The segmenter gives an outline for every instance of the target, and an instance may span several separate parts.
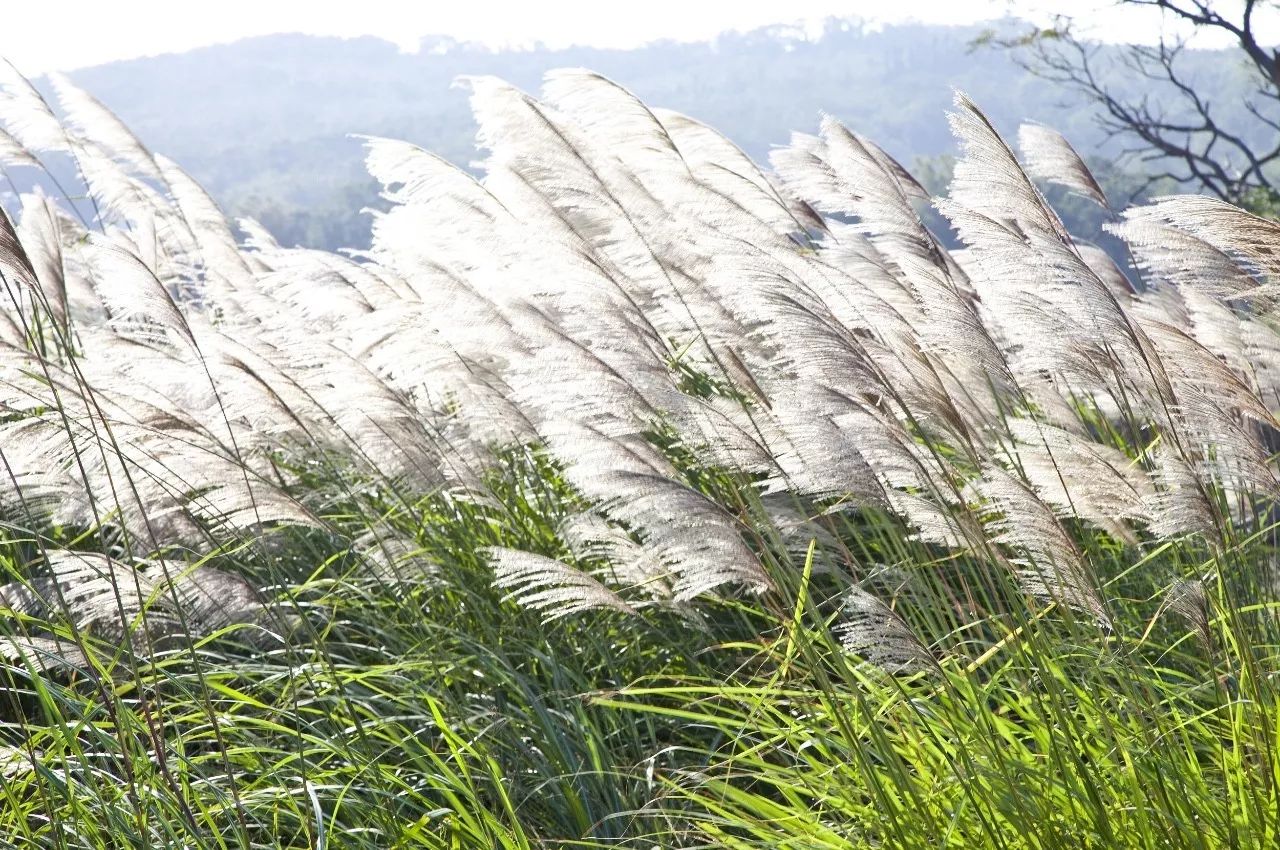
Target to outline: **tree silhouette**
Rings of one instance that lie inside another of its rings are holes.
[[[1153,165],[1151,179],[1169,178],[1196,186],[1221,199],[1265,213],[1280,211],[1280,52],[1260,42],[1260,22],[1280,9],[1280,3],[1252,0],[1228,4],[1209,0],[1118,0],[1121,6],[1148,7],[1163,14],[1156,44],[1136,44],[1117,49],[1084,37],[1074,16],[1057,16],[1052,26],[1009,37],[987,32],[977,43],[1013,49],[1015,57],[1028,71],[1075,91],[1097,107],[1100,124],[1109,137],[1123,142],[1125,155]],[[1211,32],[1228,37],[1252,83],[1243,104],[1252,127],[1225,120],[1205,82],[1190,72],[1186,61],[1187,37],[1169,34],[1169,23],[1189,25],[1196,34]]]

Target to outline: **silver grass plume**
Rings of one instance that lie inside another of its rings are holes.
[[[1147,507],[1155,491],[1144,469],[1118,449],[1085,439],[1065,430],[1027,419],[1009,419],[1006,425],[1015,442],[1009,452],[1012,461],[1040,496],[1062,514],[1076,516],[1104,529],[1126,543],[1137,544],[1137,537],[1125,524],[1126,520],[1146,521]]]
[[[956,110],[948,115],[952,131],[959,141],[964,155],[956,163],[951,190],[951,198],[984,217],[1029,231],[1052,234],[1066,243],[1070,238],[1060,220],[1028,178],[1014,154],[977,105],[964,94],[957,91],[954,98]]]
[[[567,517],[557,531],[560,537],[579,560],[601,560],[607,564],[607,568],[599,572],[609,585],[630,596],[641,595],[656,600],[670,600],[672,596],[672,570],[662,561],[658,552],[636,541],[628,532],[597,514],[579,513]]]
[[[150,561],[132,565],[93,553],[50,551],[42,574],[29,580],[0,586],[0,608],[51,624],[62,623],[81,633],[118,645],[128,641],[142,655],[245,624],[271,628],[284,621],[264,603],[244,579],[208,566],[169,561]],[[58,658],[65,666],[83,666],[84,660],[78,647],[50,638],[34,638],[30,648],[41,654]]]
[[[1167,591],[1161,606],[1162,610],[1168,610],[1179,617],[1194,630],[1204,649],[1212,656],[1215,644],[1211,630],[1212,610],[1212,602],[1201,579],[1182,579],[1175,582]]]
[[[424,584],[434,581],[439,575],[440,565],[427,557],[422,547],[412,538],[402,533],[389,525],[383,524],[372,528],[352,540],[352,551],[358,554],[368,565],[367,570],[372,577],[379,581],[387,583]]]
[[[66,132],[44,99],[29,81],[7,60],[0,59],[0,121],[19,144],[29,152],[68,151],[70,147]]]
[[[113,318],[124,320],[144,320],[155,323],[161,333],[170,334],[193,349],[198,349],[198,344],[186,319],[168,288],[157,278],[154,270],[150,268],[132,252],[94,234],[90,237],[89,252],[90,262],[95,272],[96,289]]]
[[[1011,548],[1018,554],[1011,560],[1020,585],[1032,596],[1062,604],[1088,615],[1104,626],[1110,627],[1110,619],[1082,554],[1072,538],[1059,522],[1050,508],[1024,483],[1002,468],[989,467],[977,489],[1000,514],[987,522],[992,533],[991,542]]]
[[[918,311],[914,329],[928,349],[955,354],[952,367],[960,371],[977,367],[998,379],[1005,373],[1004,363],[968,299],[959,270],[923,224],[912,205],[924,192],[902,167],[871,143],[828,117],[823,120],[821,138],[793,136],[792,147],[776,150],[771,157],[789,191],[827,210],[854,215],[861,221],[856,227],[864,233],[917,302],[912,312]]]
[[[1257,270],[1242,264],[1226,252],[1236,250],[1220,240],[1215,244],[1166,220],[1159,206],[1126,209],[1121,222],[1107,225],[1108,230],[1127,242],[1139,267],[1148,278],[1176,286],[1179,290],[1198,289],[1223,300],[1259,300],[1266,304],[1280,292],[1280,284],[1270,282]]]
[[[1105,208],[1109,208],[1104,192],[1079,155],[1062,134],[1051,128],[1036,123],[1024,123],[1018,129],[1018,142],[1028,174],[1038,179],[1063,186]]]
[[[864,657],[869,663],[895,674],[907,674],[937,668],[938,663],[932,654],[901,616],[878,597],[855,586],[844,596],[840,622],[833,629],[845,651]]]
[[[486,551],[494,566],[494,586],[509,591],[505,599],[514,600],[523,606],[542,613],[545,622],[595,609],[607,609],[627,614],[634,614],[635,610],[598,580],[584,572],[560,561],[531,553],[507,548],[494,547]]]
[[[1204,196],[1183,195],[1157,198],[1151,204],[1125,216],[1131,220],[1164,222],[1188,233],[1236,259],[1246,270],[1263,275],[1273,284],[1280,271],[1280,258],[1273,249],[1280,234],[1280,224],[1254,215],[1223,201]]]
[[[15,636],[11,637],[0,637],[0,658],[13,667],[23,668],[29,665],[38,672],[48,674],[82,671],[90,668],[90,662],[84,651],[73,642],[56,638],[37,636]]]
[[[710,189],[729,198],[760,220],[784,233],[795,227],[821,229],[826,225],[806,210],[797,208],[782,197],[767,175],[735,144],[712,128],[687,116],[668,110],[654,109],[653,113],[666,131],[693,176]]]
[[[169,190],[170,196],[189,228],[203,257],[204,268],[224,276],[231,276],[244,283],[252,274],[220,209],[204,189],[175,163],[163,156],[155,156],[152,161]]]
[[[23,146],[10,134],[0,128],[0,167],[25,166],[35,168],[40,168],[41,164],[32,153]]]
[[[49,77],[65,115],[64,121],[71,127],[78,138],[101,148],[129,166],[136,174],[164,186],[165,179],[151,153],[124,123],[94,97],[73,84],[63,73],[52,73]]]
[[[43,195],[25,194],[21,197],[22,213],[18,229],[18,234],[33,271],[42,296],[42,303],[57,323],[66,326],[70,313],[67,271],[64,258],[64,240],[67,229],[55,203]]]
[[[551,452],[566,463],[565,474],[567,480],[598,505],[606,515],[632,527],[672,573],[673,600],[683,603],[727,585],[739,585],[758,593],[771,585],[754,552],[743,542],[741,524],[720,505],[678,480],[678,474],[653,447],[636,438],[611,438],[596,429],[573,425],[547,435]]]

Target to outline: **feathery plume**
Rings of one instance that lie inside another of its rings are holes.
[[[1102,625],[1109,627],[1110,619],[1079,549],[1048,506],[1025,484],[1009,473],[997,467],[989,467],[977,489],[1000,514],[987,523],[992,532],[991,542],[1009,547],[1021,554],[1013,559],[1020,585],[1032,596],[1057,602],[1089,615]]]
[[[164,186],[164,178],[151,153],[124,123],[94,97],[73,84],[63,73],[51,73],[49,77],[65,115],[65,120],[74,130],[77,137],[107,151],[118,161],[123,161],[138,175]]]
[[[560,561],[531,553],[505,548],[496,547],[487,550],[495,571],[494,587],[510,590],[505,600],[515,600],[522,606],[542,613],[545,622],[595,609],[608,609],[627,614],[634,614],[635,610],[617,595],[591,576]]]
[[[0,59],[0,122],[26,151],[40,152],[69,151],[70,147],[66,132],[44,99],[25,77],[7,60]]]
[[[0,128],[0,167],[26,166],[36,168],[42,167],[37,158],[9,134]]]
[[[914,673],[938,667],[936,659],[900,615],[877,597],[855,586],[845,595],[842,610],[842,620],[833,628],[845,651],[862,656],[870,663],[894,674]]]
[[[1170,611],[1185,621],[1196,633],[1203,647],[1211,656],[1214,652],[1214,643],[1211,626],[1212,612],[1212,604],[1202,581],[1198,579],[1183,579],[1175,582],[1166,593],[1161,607]]]
[[[1063,135],[1051,128],[1036,123],[1024,123],[1018,129],[1018,141],[1028,173],[1035,178],[1062,186],[1092,201],[1105,209],[1109,207],[1104,192],[1080,156]]]

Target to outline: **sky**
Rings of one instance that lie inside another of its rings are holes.
[[[1160,29],[1160,14],[1149,10],[1116,9],[1113,2],[1094,0],[775,0],[640,0],[634,3],[603,0],[348,0],[199,0],[61,0],[57,4],[14,2],[0,23],[0,55],[29,75],[206,46],[258,35],[286,32],[345,37],[371,35],[393,42],[405,50],[415,50],[422,36],[441,35],[498,48],[527,46],[540,42],[555,48],[573,44],[625,48],[660,39],[703,41],[729,30],[743,31],[770,25],[793,25],[813,35],[827,17],[858,17],[874,26],[912,21],[957,25],[995,19],[1011,13],[1046,22],[1058,11],[1089,19],[1098,38],[1116,41],[1150,41]]]

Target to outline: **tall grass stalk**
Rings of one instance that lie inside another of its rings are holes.
[[[0,797],[0,836],[23,848],[198,847],[1260,848],[1280,842],[1277,573],[1280,334],[1274,320],[1280,226],[1206,198],[1176,197],[1109,214],[1130,255],[1121,263],[1069,234],[1029,173],[1105,207],[1110,203],[1068,142],[1045,127],[1024,128],[1020,160],[975,105],[959,94],[951,123],[962,150],[948,198],[934,199],[884,150],[830,118],[775,153],[766,171],[708,126],[643,103],[590,71],[555,71],[537,98],[490,78],[469,79],[484,158],[479,178],[402,141],[366,138],[368,164],[391,208],[375,215],[372,245],[348,256],[282,246],[252,220],[232,225],[198,184],[64,78],[53,105],[8,65],[0,71],[0,166],[57,191],[5,196],[0,223]],[[50,171],[74,164],[95,215],[83,216]],[[955,251],[921,222],[927,204],[945,216],[962,243]]]

